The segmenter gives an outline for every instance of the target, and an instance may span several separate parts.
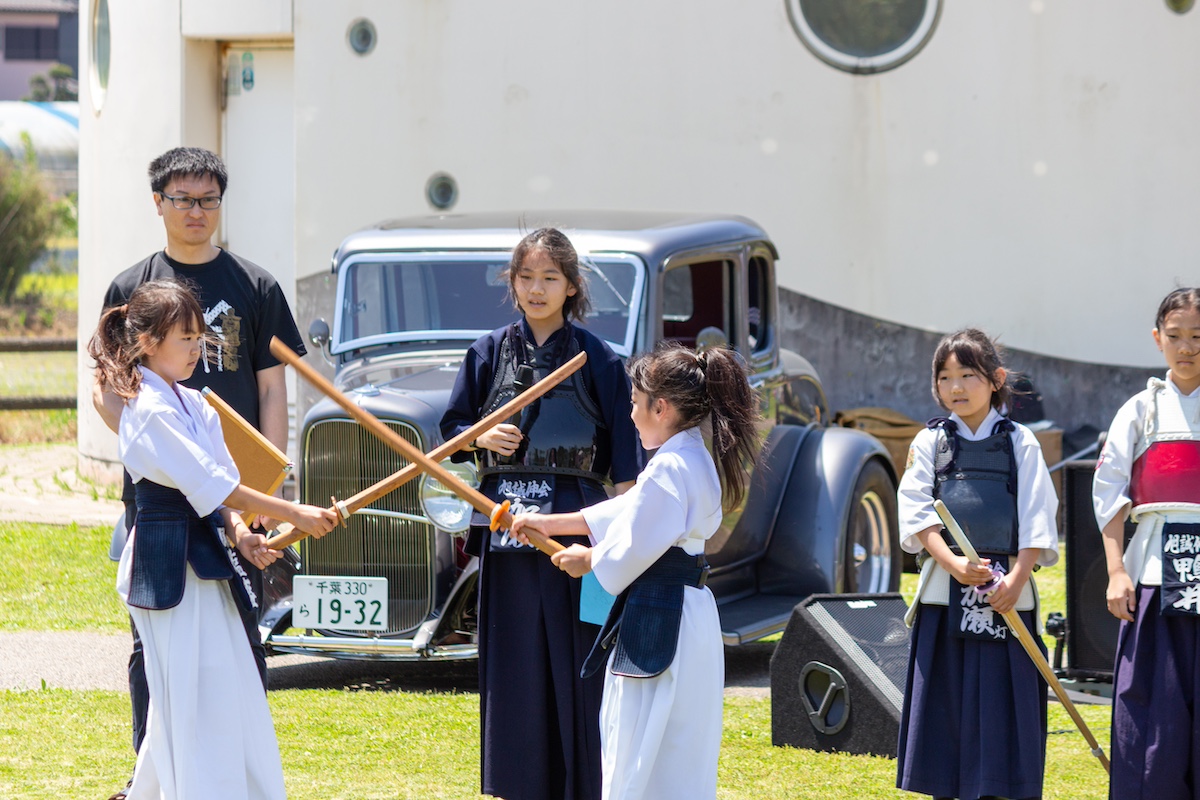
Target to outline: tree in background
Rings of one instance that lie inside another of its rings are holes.
[[[41,102],[50,101],[74,101],[78,99],[78,84],[73,71],[69,66],[60,63],[52,65],[48,72],[48,77],[38,74],[30,78],[30,95],[23,99],[29,101]]]
[[[45,251],[48,239],[73,218],[68,201],[53,201],[48,192],[45,181],[37,165],[33,143],[28,133],[23,133],[24,158],[0,158],[0,303],[11,303],[21,278]]]

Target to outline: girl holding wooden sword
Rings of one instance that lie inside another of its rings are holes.
[[[605,484],[610,481],[618,492],[631,486],[640,465],[640,449],[628,415],[629,385],[622,362],[603,340],[579,326],[590,308],[581,263],[568,237],[553,227],[528,233],[514,248],[507,274],[510,296],[523,318],[477,340],[466,354],[440,427],[445,440],[452,438],[580,352],[588,353],[585,366],[521,413],[518,419],[491,428],[455,459],[479,458],[482,493],[495,501],[511,500],[512,510],[573,511],[607,498]],[[481,558],[479,586],[479,661],[482,793],[510,800],[598,800],[600,793],[600,749],[599,716],[602,679],[580,677],[581,665],[598,627],[580,620],[582,583],[556,569],[545,556],[501,531],[491,532],[481,514],[468,537],[468,551]],[[512,731],[523,730],[520,747],[513,746]]]
[[[183,283],[170,279],[144,283],[133,292],[127,304],[107,309],[88,347],[102,388],[127,399],[119,423],[119,454],[135,485],[138,514],[119,563],[117,585],[143,643],[150,697],[147,730],[126,795],[130,800],[187,797],[275,800],[285,797],[281,762],[267,702],[237,606],[257,603],[248,580],[222,540],[234,539],[241,554],[261,569],[280,556],[266,547],[264,536],[251,533],[235,508],[270,515],[319,536],[333,529],[335,513],[314,506],[296,505],[240,485],[238,471],[226,447],[217,413],[196,391],[180,385],[199,363],[206,325],[199,302]]]
[[[1046,686],[1025,651],[999,615],[1016,608],[1030,630],[1037,630],[1036,592],[1030,575],[1035,566],[1057,563],[1056,495],[1037,440],[1029,429],[1006,418],[1008,376],[995,343],[978,329],[966,329],[943,338],[934,352],[932,394],[950,417],[934,419],[913,441],[898,492],[901,545],[906,551],[926,554],[916,599],[907,618],[913,626],[907,686],[900,726],[897,786],[939,798],[1034,798],[1042,794],[1046,738]],[[945,502],[987,564],[973,565],[947,541],[933,504],[938,498]],[[986,596],[976,590],[995,581]]]

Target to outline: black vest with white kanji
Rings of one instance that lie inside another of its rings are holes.
[[[507,457],[488,451],[480,471],[480,477],[499,474],[537,475],[542,474],[569,475],[603,482],[606,476],[596,471],[596,465],[611,463],[611,444],[600,408],[588,392],[583,377],[583,370],[579,370],[529,406],[510,422],[519,426],[524,437],[518,451]],[[485,416],[514,398],[525,386],[518,386],[521,365],[532,368],[533,375],[526,383],[539,380],[576,355],[580,349],[570,325],[565,326],[553,344],[538,347],[524,338],[518,322],[509,328],[502,340],[496,369],[483,412]]]
[[[1017,503],[1017,471],[1011,436],[1015,426],[1005,417],[996,423],[989,437],[976,441],[969,441],[957,435],[957,423],[945,418],[936,418],[927,423],[930,429],[939,429],[934,463],[935,475],[932,497],[942,500],[963,529],[975,549],[982,555],[1016,555],[1019,549],[1019,521]],[[942,531],[947,543],[957,555],[962,553],[946,531]]]

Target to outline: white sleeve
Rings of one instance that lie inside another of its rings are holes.
[[[923,548],[916,534],[933,526],[941,526],[941,521],[933,507],[934,466],[933,461],[938,431],[926,428],[918,433],[910,446],[905,469],[898,488],[898,516],[901,547],[905,552],[920,553]]]
[[[645,472],[636,486],[620,498],[623,506],[620,514],[612,520],[592,551],[592,569],[603,588],[612,595],[622,591],[665,553],[680,537],[686,527],[686,508],[678,496],[657,480],[648,479]],[[591,506],[583,511],[591,526],[592,519],[600,521],[604,516],[589,514],[598,506]]]
[[[1131,505],[1130,484],[1133,459],[1141,432],[1145,410],[1139,394],[1123,405],[1114,418],[1097,462],[1093,483],[1093,509],[1098,527],[1102,532],[1106,525],[1119,516],[1124,519]]]
[[[1037,562],[1043,566],[1051,566],[1058,561],[1058,543],[1057,518],[1058,498],[1039,443],[1032,431],[1018,424],[1012,435],[1017,471],[1018,540],[1018,549],[1038,548],[1042,550]]]
[[[199,516],[206,516],[216,510],[240,483],[235,468],[232,472],[212,456],[207,449],[192,439],[183,421],[177,413],[159,411],[143,418],[138,427],[130,429],[121,439],[121,459],[130,472],[146,476],[159,483],[164,479],[183,493]]]
[[[590,531],[589,535],[593,544],[603,540],[637,491],[636,485],[627,492],[583,508],[580,511]]]

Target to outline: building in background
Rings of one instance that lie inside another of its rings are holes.
[[[116,273],[163,244],[144,172],[151,157],[180,144],[210,147],[227,159],[231,176],[221,235],[227,246],[272,270],[285,286],[303,329],[316,316],[332,317],[329,255],[348,232],[386,218],[436,211],[531,210],[627,208],[745,214],[766,227],[779,247],[784,345],[804,353],[823,375],[832,407],[887,406],[921,419],[933,412],[926,371],[937,334],[972,323],[1000,336],[1042,393],[1047,415],[1066,426],[1102,425],[1160,362],[1149,335],[1157,302],[1173,285],[1197,283],[1200,105],[1180,99],[1200,96],[1200,19],[1188,0],[1136,3],[1119,0],[983,0],[966,4],[935,0],[771,0],[677,4],[616,0],[601,5],[539,0],[506,3],[291,0],[83,0],[81,17],[80,336],[96,321],[103,289]],[[80,408],[79,447],[85,459],[113,461],[116,444],[85,402]],[[81,360],[80,397],[87,398],[90,376]]]
[[[30,95],[30,80],[37,75],[46,76],[55,64],[65,64],[78,76],[79,50],[78,0],[0,0],[0,101],[20,100]]]

